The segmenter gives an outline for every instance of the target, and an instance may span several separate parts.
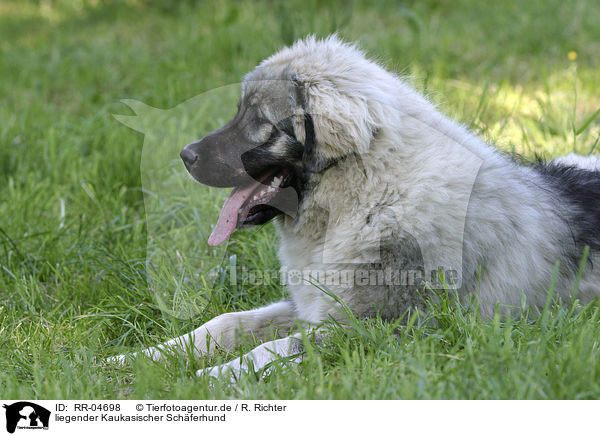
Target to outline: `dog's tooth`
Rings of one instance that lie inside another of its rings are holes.
[[[281,184],[282,180],[282,178],[280,177],[274,177],[274,178],[271,183],[271,187],[272,186],[276,188]]]

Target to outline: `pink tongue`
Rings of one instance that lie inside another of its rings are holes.
[[[228,239],[237,227],[238,217],[238,211],[250,196],[261,184],[259,182],[243,188],[234,188],[226,199],[221,211],[217,222],[208,240],[208,244],[211,246],[215,246],[220,244]]]

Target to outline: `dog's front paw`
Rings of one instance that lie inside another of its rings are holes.
[[[238,358],[238,360],[215,366],[201,369],[196,372],[196,375],[200,377],[207,376],[209,379],[209,383],[216,379],[224,381],[229,384],[233,384],[237,382],[242,374],[248,371],[240,366]]]
[[[107,366],[123,366],[128,362],[134,359],[136,355],[136,353],[132,353],[130,354],[125,354],[113,356],[103,359],[103,364]]]

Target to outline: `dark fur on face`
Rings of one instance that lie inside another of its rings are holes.
[[[234,119],[221,128],[186,146],[180,155],[188,171],[196,181],[213,187],[241,187],[248,186],[258,181],[266,185],[276,177],[283,178],[281,188],[292,187],[301,200],[304,185],[312,172],[321,171],[325,169],[314,156],[316,144],[312,117],[306,113],[304,119],[305,141],[301,142],[297,137],[294,127],[292,113],[305,112],[304,101],[298,101],[298,89],[291,93],[287,86],[299,87],[298,83],[289,81],[282,85],[267,88],[264,92],[256,91],[242,97],[238,105],[238,111]],[[271,204],[260,204],[253,209],[243,224],[262,224],[283,212]],[[281,91],[273,97],[275,91]]]

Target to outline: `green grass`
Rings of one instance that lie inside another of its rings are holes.
[[[310,346],[304,364],[284,372],[276,370],[264,381],[248,375],[235,386],[211,385],[194,375],[195,369],[231,358],[237,353],[192,361],[175,358],[157,364],[140,359],[128,368],[106,368],[96,362],[100,358],[154,344],[188,331],[222,312],[253,308],[282,298],[286,291],[276,284],[242,286],[225,273],[230,263],[268,270],[277,268],[272,226],[235,235],[227,250],[210,253],[205,242],[208,223],[215,219],[222,191],[201,189],[175,174],[142,184],[157,160],[145,160],[143,151],[155,150],[157,159],[221,123],[235,108],[226,89],[212,95],[205,92],[238,82],[245,72],[286,43],[311,32],[322,36],[337,30],[347,40],[359,40],[363,48],[390,68],[408,75],[442,110],[505,150],[551,157],[573,151],[586,154],[599,149],[600,101],[600,6],[594,0],[480,2],[475,0],[335,3],[311,1],[183,2],[174,8],[169,1],[85,2],[0,0],[0,339],[0,395],[4,398],[548,398],[600,398],[600,312],[596,303],[576,311],[576,303],[552,303],[539,316],[485,320],[444,296],[431,309],[437,328],[413,317],[402,324],[370,320],[352,323],[348,329],[333,325],[327,342]],[[133,99],[166,110],[199,95],[198,112],[175,127],[166,119],[157,135],[146,137],[118,122],[112,114],[134,114],[120,99]],[[145,215],[143,192],[157,210],[183,213]],[[149,186],[163,194],[175,192],[190,194],[152,197]],[[161,249],[165,244],[178,250],[169,258]],[[161,149],[166,133],[171,142]]]

